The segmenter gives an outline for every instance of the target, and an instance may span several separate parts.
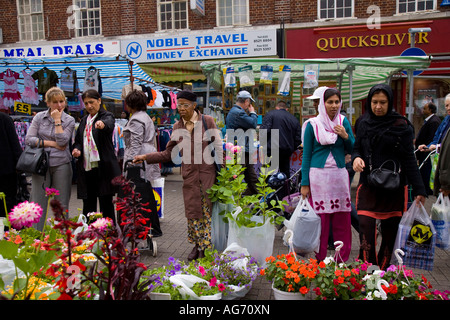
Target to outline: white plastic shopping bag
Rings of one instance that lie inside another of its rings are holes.
[[[223,212],[229,212],[233,211],[233,205],[229,204],[224,204],[219,202],[215,202],[212,204],[211,225],[211,236],[214,247],[216,249],[219,251],[223,251],[227,246],[228,232],[228,227],[229,229],[228,222],[224,222],[224,214],[220,214]]]
[[[436,202],[432,205],[431,210],[431,218],[436,231],[436,246],[442,249],[446,250],[450,250],[450,201],[448,197],[444,197],[442,193],[440,193]]]
[[[307,199],[306,198],[301,201],[299,205],[301,208],[298,218],[295,220],[293,228],[293,236],[292,241],[293,247],[296,253],[303,256],[309,253],[318,252],[319,250],[321,231],[321,218],[317,215]]]
[[[266,263],[264,259],[272,255],[275,235],[275,227],[268,218],[265,223],[262,216],[253,216],[251,219],[259,224],[264,223],[261,226],[253,227],[238,226],[235,221],[229,219],[229,231],[227,244],[229,245],[235,242],[242,247],[247,249],[251,256],[256,259],[260,266],[264,267]],[[239,214],[241,214],[242,208],[238,206],[232,214],[236,217]]]
[[[220,300],[222,297],[222,293],[220,292],[216,294],[212,295],[198,296],[192,289],[195,283],[200,282],[204,282],[205,284],[209,284],[208,281],[196,276],[188,274],[176,274],[176,275],[169,277],[169,281],[174,285],[179,286],[178,290],[184,299],[195,300]]]
[[[231,264],[235,270],[240,268],[247,271],[249,260],[250,254],[247,249],[242,247],[236,243],[232,243],[223,251],[231,257],[236,257],[237,259],[232,261]],[[252,284],[245,286],[228,285],[233,290],[228,294],[223,296],[222,299],[225,300],[232,300],[242,298],[251,290]],[[257,267],[251,272],[258,273]]]

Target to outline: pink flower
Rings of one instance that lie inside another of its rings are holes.
[[[45,191],[45,193],[47,197],[52,196],[60,195],[59,194],[59,190],[58,190],[54,188],[46,188]]]
[[[218,285],[218,290],[221,292],[225,290],[225,285],[221,283]]]
[[[96,221],[89,225],[89,228],[92,229],[96,229],[101,231],[105,230],[112,225],[112,220],[109,218],[99,218],[101,219],[97,219]]]
[[[390,270],[390,272],[394,272],[397,271],[397,267],[394,265],[392,265],[387,268],[388,273]]]
[[[234,144],[230,142],[229,142],[225,144],[225,149],[230,150],[232,150],[234,148]]]
[[[32,202],[25,201],[15,206],[9,214],[9,220],[13,228],[17,229],[21,229],[25,227],[31,227],[35,223],[39,222],[43,212],[42,208],[39,204]]]
[[[205,276],[206,272],[203,266],[199,266],[198,270],[202,276]]]
[[[215,287],[217,282],[217,278],[215,277],[213,277],[210,281],[209,286],[211,287]]]

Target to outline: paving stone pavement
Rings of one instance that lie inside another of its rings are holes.
[[[179,168],[175,168],[172,173],[165,177],[164,198],[164,217],[160,220],[163,236],[155,238],[156,246],[156,257],[150,250],[142,250],[142,262],[151,267],[155,267],[167,264],[169,256],[180,260],[187,261],[187,257],[192,249],[192,245],[187,240],[187,221],[184,215],[184,206],[182,194],[182,180]],[[431,283],[434,288],[440,290],[450,290],[450,251],[445,251],[436,247],[433,270],[429,271],[417,269],[412,269],[415,273],[424,275]],[[254,282],[252,288],[242,300],[273,300],[274,298],[270,283],[264,278],[259,276]],[[284,229],[275,232],[275,236],[273,252],[274,255],[279,254],[288,253],[288,247],[283,244]],[[352,249],[349,261],[357,258],[359,247],[359,238],[357,232],[352,227]],[[76,198],[76,185],[73,186],[70,208],[70,212],[75,213],[77,212],[76,208],[82,208],[82,201]],[[425,206],[428,212],[437,198],[430,196],[427,200]],[[356,185],[355,181],[359,181],[356,175],[352,187],[352,194],[354,198]],[[327,255],[333,255],[335,251],[329,251]]]

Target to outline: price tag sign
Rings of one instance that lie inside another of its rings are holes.
[[[31,115],[31,104],[23,103],[24,102],[15,101],[14,106],[14,111],[16,112],[25,113]]]

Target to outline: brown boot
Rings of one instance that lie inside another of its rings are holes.
[[[195,246],[191,252],[188,256],[188,261],[191,261],[197,259],[199,254],[198,247],[198,245],[195,245]]]

